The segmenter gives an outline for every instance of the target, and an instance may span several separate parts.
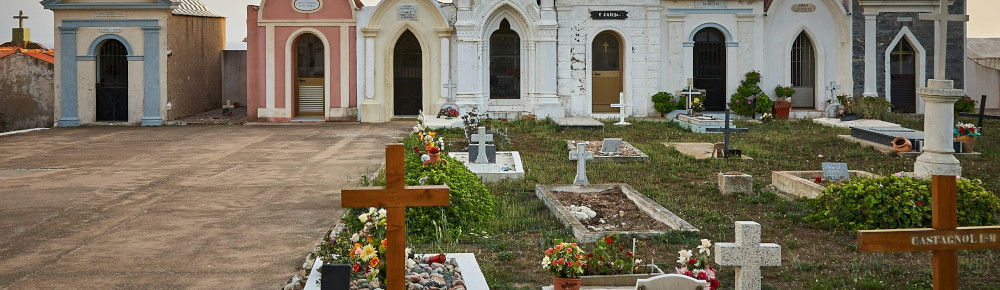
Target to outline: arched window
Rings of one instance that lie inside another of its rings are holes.
[[[520,66],[520,41],[519,36],[515,31],[510,28],[510,24],[507,19],[503,19],[498,30],[493,33],[490,38],[489,56],[490,62],[490,99],[516,99],[520,98],[520,81],[521,77]]]
[[[792,99],[793,107],[815,107],[814,101],[816,77],[816,60],[815,49],[811,40],[805,32],[801,32],[794,42],[791,53],[791,85],[796,92]]]
[[[905,37],[900,40],[895,48],[890,53],[891,103],[895,111],[903,113],[912,113],[916,111],[916,54],[910,42]]]

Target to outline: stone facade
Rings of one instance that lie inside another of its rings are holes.
[[[48,61],[18,50],[9,54],[0,48],[0,77],[0,108],[0,132],[37,128],[45,128],[53,126],[53,78],[54,68],[51,55],[43,55]],[[43,54],[40,52],[34,52],[31,54]]]

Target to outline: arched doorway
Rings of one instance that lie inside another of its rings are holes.
[[[800,108],[815,108],[816,59],[815,49],[811,40],[805,32],[801,32],[793,44],[791,55],[791,85],[795,92],[792,98],[793,107]]]
[[[413,116],[418,115],[422,107],[423,90],[422,85],[422,54],[419,41],[411,31],[407,30],[400,36],[395,45],[393,55],[393,75],[394,85],[393,89],[394,101],[394,115],[400,115]]]
[[[296,75],[295,98],[296,116],[324,116],[325,82],[325,67],[324,46],[322,40],[315,35],[306,33],[302,35],[296,40],[295,49],[296,66],[295,71]]]
[[[520,39],[518,34],[510,28],[510,24],[507,19],[503,19],[498,30],[493,33],[490,38],[489,56],[490,62],[489,72],[490,74],[490,99],[520,99],[520,81],[521,77],[520,68]]]
[[[906,113],[914,113],[916,110],[916,55],[912,46],[906,38],[902,38],[890,54],[890,77],[891,103],[895,112]]]
[[[593,93],[592,112],[597,113],[618,112],[618,109],[610,106],[619,102],[619,95],[623,90],[623,55],[621,49],[621,39],[616,33],[609,31],[604,31],[597,35],[593,41],[593,62],[592,67],[593,71],[592,88]]]
[[[726,48],[726,40],[722,32],[715,28],[704,28],[696,33],[694,37],[694,45],[693,49],[694,53],[693,68],[694,87],[706,91],[705,110],[716,111],[725,110],[727,98],[726,93],[726,65],[727,61]]]
[[[96,121],[128,121],[128,75],[127,50],[124,44],[115,39],[110,39],[101,44],[97,60],[97,64],[96,105]]]

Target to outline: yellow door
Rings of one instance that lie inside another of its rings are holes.
[[[325,77],[324,47],[322,41],[314,35],[310,34],[304,34],[297,40],[296,49],[296,61],[295,106],[296,116],[324,116]]]
[[[592,92],[593,96],[592,107],[592,112],[597,113],[618,112],[618,109],[610,106],[619,102],[619,93],[623,92],[623,76],[621,46],[620,38],[612,32],[606,31],[601,33],[594,39],[593,46],[593,61]]]

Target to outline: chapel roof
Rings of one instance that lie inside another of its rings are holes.
[[[26,55],[46,62],[54,65],[54,50],[48,49],[25,49],[18,47],[0,47],[0,58],[2,58],[19,53],[22,53]]]
[[[968,38],[966,45],[966,53],[967,57],[980,65],[988,67],[993,69],[1000,70],[1000,38]]]
[[[223,16],[216,15],[207,9],[205,5],[198,0],[173,0],[174,2],[180,4],[172,12],[172,14],[177,15],[193,16],[206,17],[221,17]]]

